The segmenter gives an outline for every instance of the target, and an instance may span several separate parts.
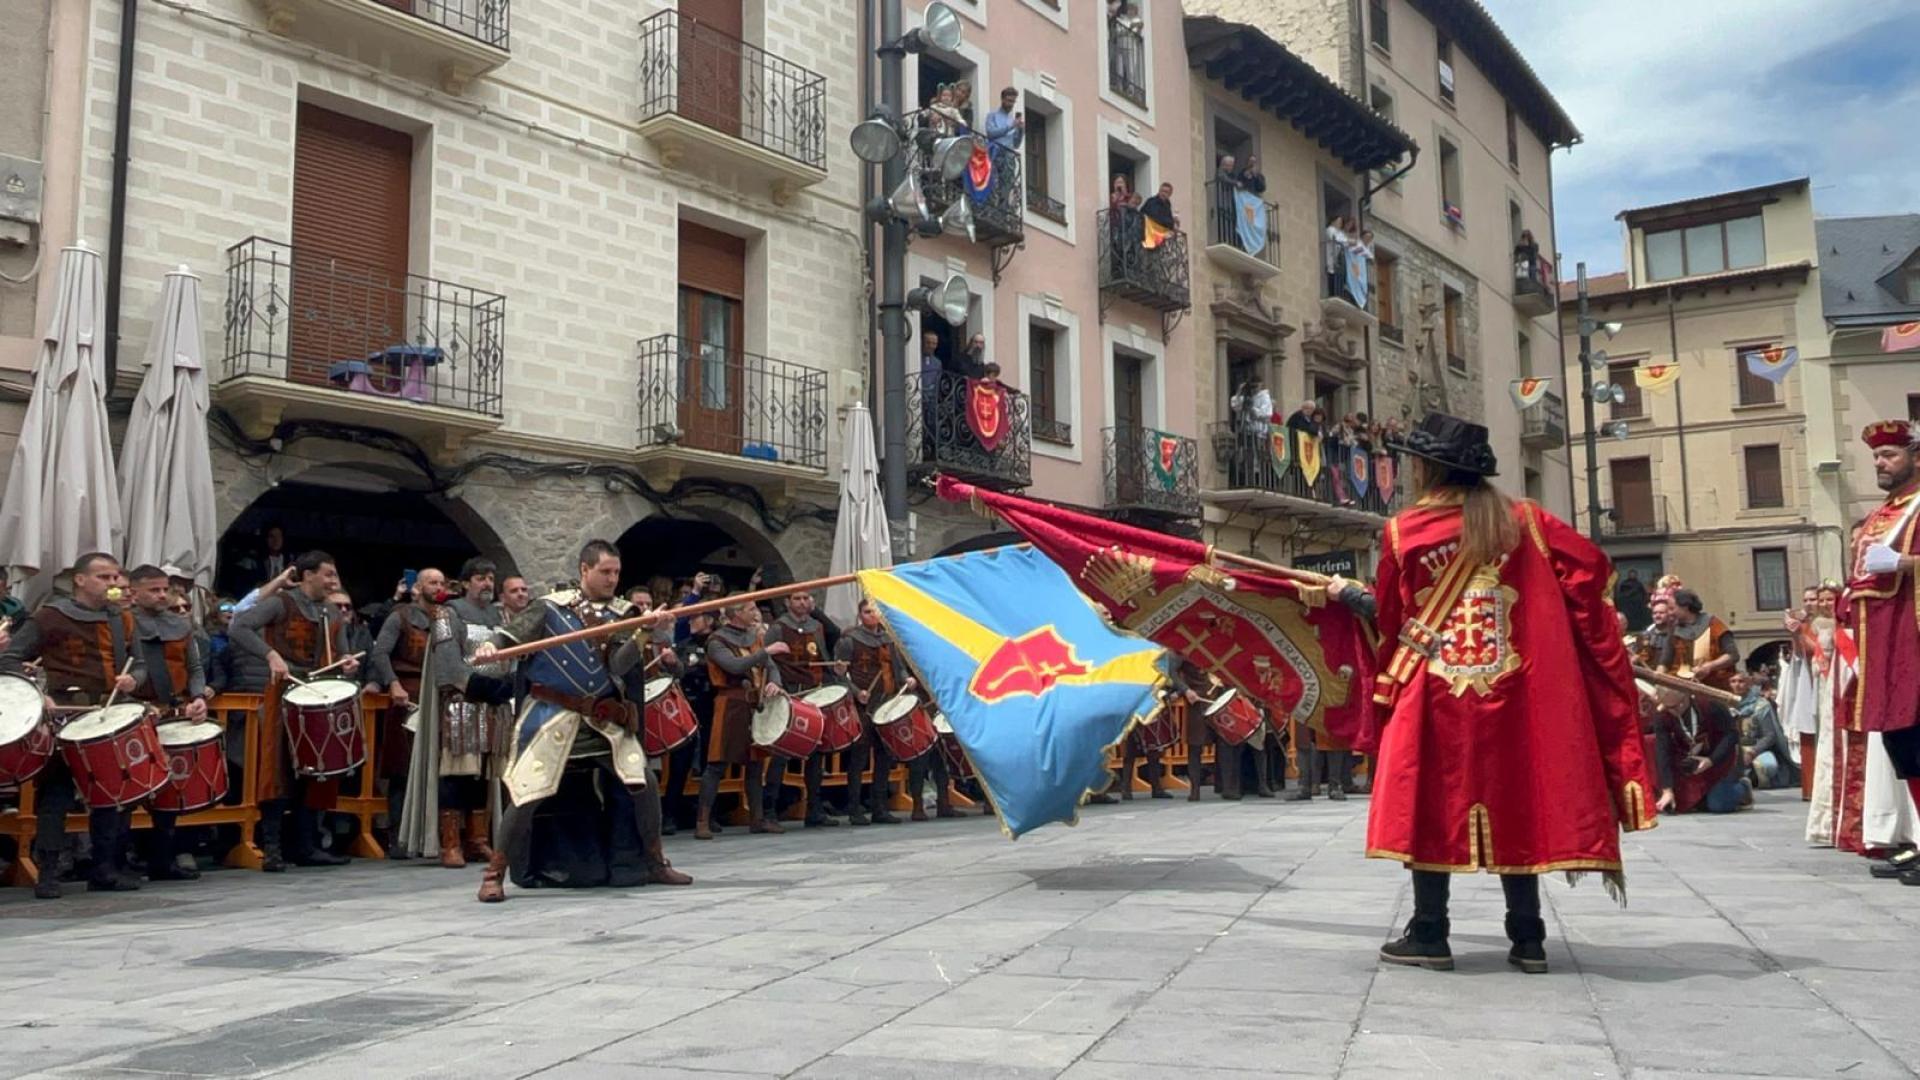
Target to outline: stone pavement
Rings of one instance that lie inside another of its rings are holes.
[[[1497,881],[1456,878],[1454,974],[1378,967],[1373,951],[1407,915],[1404,872],[1360,857],[1366,802],[1145,802],[1090,808],[1079,828],[1050,828],[1011,844],[983,819],[753,837],[734,830],[709,844],[669,840],[676,861],[700,880],[690,889],[515,893],[505,906],[472,903],[478,874],[405,863],[266,875],[222,871],[198,883],[35,903],[23,890],[0,890],[0,1076],[518,1077],[737,1080],[768,1077],[1011,1080],[1307,1076],[1376,1077],[1908,1077],[1920,1075],[1920,890],[1869,880],[1862,860],[1802,846],[1798,793],[1766,793],[1755,811],[1729,818],[1678,818],[1628,842],[1631,908],[1619,911],[1596,882],[1548,884],[1551,976],[1523,976],[1505,967]]]

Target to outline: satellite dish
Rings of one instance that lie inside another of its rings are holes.
[[[884,120],[875,118],[863,121],[851,130],[849,140],[853,152],[862,161],[875,164],[889,161],[899,153],[901,146],[901,139],[897,130]]]
[[[940,217],[940,223],[944,232],[966,235],[970,242],[976,241],[974,216],[972,212],[969,198],[964,194],[954,199]]]

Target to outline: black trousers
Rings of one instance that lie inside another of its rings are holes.
[[[484,777],[476,776],[443,776],[437,781],[438,801],[441,812],[451,811],[472,812],[487,809],[490,780]]]
[[[1409,932],[1417,941],[1445,941],[1450,931],[1448,912],[1451,873],[1415,869],[1411,871],[1415,906]],[[1517,944],[1545,941],[1545,927],[1542,919],[1538,876],[1530,874],[1500,875],[1507,908],[1505,923],[1509,939]]]
[[[661,835],[662,813],[657,773],[645,787],[628,789],[632,799],[634,823],[640,837],[643,864],[648,871],[664,868],[665,864]],[[496,849],[504,854],[510,867],[526,866],[533,834],[534,813],[539,804],[537,800],[524,804],[509,805],[502,816],[496,836]],[[598,771],[600,783],[625,785],[625,781],[616,773],[610,757],[598,756],[571,760],[565,766],[569,773]]]
[[[49,880],[57,880],[60,856],[65,849],[65,820],[70,811],[82,805],[74,776],[62,756],[55,753],[36,779],[35,834],[31,847],[34,860],[39,864],[41,874]],[[121,860],[121,840],[128,827],[129,812],[120,808],[89,809],[89,836],[93,878],[99,881],[113,877]]]

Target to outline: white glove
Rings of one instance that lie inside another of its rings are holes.
[[[1900,569],[1901,555],[1886,543],[1874,543],[1865,550],[1862,561],[1862,567],[1867,573],[1880,574],[1895,572]]]

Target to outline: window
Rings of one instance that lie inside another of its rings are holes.
[[[1759,214],[1728,220],[1646,233],[1645,239],[1647,274],[1652,281],[1717,273],[1760,266],[1765,260],[1763,225]]]
[[[1117,428],[1129,431],[1142,430],[1146,424],[1146,359],[1140,356],[1116,350],[1113,356],[1114,423]]]
[[[1907,418],[1911,421],[1920,421],[1920,394],[1908,394],[1907,399]]]
[[[1610,419],[1634,419],[1645,417],[1644,405],[1639,386],[1634,377],[1638,365],[1637,361],[1609,363],[1607,371],[1608,381],[1621,387],[1625,394],[1624,400],[1611,406]]]
[[[1505,127],[1508,165],[1516,171],[1519,167],[1519,145],[1517,113],[1510,103],[1505,106]]]
[[[1450,287],[1443,287],[1443,318],[1448,367],[1456,372],[1465,374],[1468,368],[1464,353],[1462,320],[1464,316],[1464,299],[1462,293]]]
[[[1057,351],[1060,332],[1053,327],[1035,322],[1028,325],[1029,347],[1030,412],[1033,438],[1069,446],[1072,440],[1070,427],[1059,411]]]
[[[1779,611],[1787,609],[1790,603],[1789,577],[1786,548],[1767,548],[1753,550],[1753,567],[1756,610],[1764,611]]]
[[[1461,157],[1457,146],[1443,138],[1439,144],[1441,193],[1443,220],[1454,227],[1461,227],[1464,222],[1461,167]]]
[[[1383,50],[1390,51],[1391,40],[1389,16],[1387,0],[1369,0],[1368,21],[1370,39],[1373,44]]]
[[[1522,377],[1532,377],[1534,373],[1531,343],[1530,337],[1524,332],[1517,333],[1516,352],[1518,371]]]
[[[1746,446],[1744,453],[1746,472],[1747,502],[1750,509],[1781,509],[1785,504],[1782,481],[1780,447],[1776,445]]]
[[[1108,86],[1111,91],[1135,105],[1145,109],[1148,99],[1146,80],[1147,51],[1145,47],[1141,6],[1134,0],[1118,0],[1117,4],[1109,3],[1108,32]]]
[[[1397,285],[1398,257],[1383,251],[1376,251],[1374,281],[1376,314],[1383,329],[1398,330],[1397,307]],[[1397,333],[1393,336],[1398,339]]]
[[[1519,203],[1509,198],[1508,203],[1508,212],[1510,236],[1510,243],[1517,250],[1522,244],[1522,234],[1525,230],[1523,211]]]
[[[1743,406],[1756,405],[1770,405],[1778,403],[1779,386],[1771,381],[1753,373],[1747,363],[1748,353],[1765,346],[1737,349],[1734,356],[1738,382],[1738,404]]]
[[[1065,185],[1064,163],[1056,170],[1056,162],[1061,160],[1063,148],[1056,145],[1055,133],[1060,114],[1043,107],[1030,92],[1022,98],[1026,121],[1023,144],[1026,172],[1027,208],[1057,223],[1066,224],[1067,209],[1059,193]]]
[[[1612,501],[1610,518],[1614,530],[1621,534],[1644,532],[1657,528],[1650,457],[1616,458],[1609,462],[1609,477],[1611,485]]]
[[[918,107],[927,107],[935,102],[940,88],[965,79],[972,79],[975,74],[971,64],[950,62],[930,53],[923,53],[919,55],[918,78]],[[982,88],[975,85],[970,101],[960,111],[970,125],[974,123]],[[987,108],[997,107],[997,97],[994,103]]]
[[[1436,49],[1438,82],[1440,96],[1443,101],[1450,104],[1455,101],[1455,74],[1453,66],[1453,52],[1450,38],[1441,34],[1437,40]]]

